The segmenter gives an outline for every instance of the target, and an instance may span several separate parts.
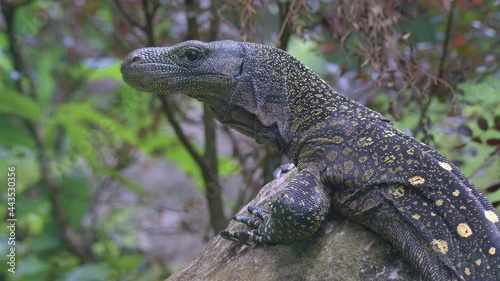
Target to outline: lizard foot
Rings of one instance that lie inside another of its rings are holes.
[[[248,206],[248,212],[257,217],[257,219],[244,216],[238,215],[233,216],[233,220],[243,223],[248,226],[254,229],[250,230],[245,230],[237,231],[226,229],[221,231],[220,234],[223,238],[237,242],[247,245],[258,244],[274,244],[278,242],[277,237],[272,232],[268,231],[269,227],[265,227],[270,223],[271,217],[267,210],[254,206]]]

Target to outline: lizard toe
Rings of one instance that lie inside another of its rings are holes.
[[[248,226],[254,228],[258,228],[262,223],[262,221],[257,219],[250,218],[245,216],[238,215],[234,215],[236,216],[233,216],[233,220],[243,223]]]
[[[255,216],[257,216],[260,220],[265,221],[270,217],[270,215],[268,211],[262,208],[255,206],[249,206],[248,208],[248,212]]]
[[[226,229],[220,232],[220,236],[225,239],[241,243],[242,244],[249,245],[260,244],[264,244],[263,241],[265,241],[258,233],[256,229],[248,231],[247,230],[235,231]]]

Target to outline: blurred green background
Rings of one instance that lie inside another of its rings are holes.
[[[171,45],[189,39],[209,41],[225,39],[242,40],[278,46],[295,55],[343,94],[384,114],[400,129],[431,145],[459,166],[498,208],[500,204],[500,141],[499,2],[482,0],[466,1],[389,1],[267,0],[89,1],[0,0],[0,182],[1,216],[6,225],[9,218],[17,217],[15,233],[15,273],[0,271],[0,280],[159,280],[168,276],[202,249],[204,243],[226,225],[231,215],[256,194],[261,186],[270,181],[272,169],[287,161],[273,149],[256,146],[253,141],[216,122],[200,103],[182,96],[158,97],[134,91],[121,80],[120,61],[127,53],[139,47]],[[9,228],[0,229],[0,263],[8,268]],[[8,167],[15,167],[15,206],[7,188]]]

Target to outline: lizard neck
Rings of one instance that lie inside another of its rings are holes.
[[[355,138],[357,134],[356,132],[359,122],[389,122],[386,118],[379,113],[369,109],[354,101],[344,96],[340,95],[328,84],[322,80],[319,76],[306,66],[301,63],[291,55],[287,62],[286,84],[285,82],[288,99],[289,117],[289,130],[293,132],[293,136],[290,140],[287,155],[295,163],[299,162],[298,156],[301,150],[304,146],[308,146],[307,150],[312,153],[316,153],[311,158],[322,158],[320,150],[316,152],[311,146],[318,144],[323,146],[332,139],[341,135],[345,138]]]

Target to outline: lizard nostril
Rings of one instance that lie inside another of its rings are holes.
[[[132,61],[131,66],[135,65],[139,63],[140,63],[141,59],[141,58],[140,56],[136,56],[132,58]]]

